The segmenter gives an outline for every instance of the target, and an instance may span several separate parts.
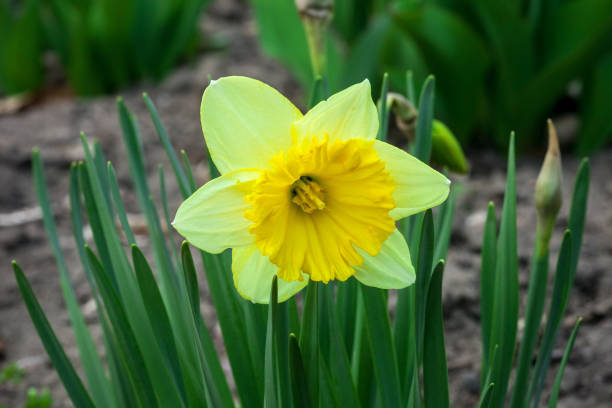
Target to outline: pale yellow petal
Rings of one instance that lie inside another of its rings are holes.
[[[376,107],[372,100],[369,80],[364,81],[354,85],[332,96],[328,99],[319,103],[301,119],[295,123],[292,129],[293,134],[299,140],[316,136],[322,136],[327,133],[331,141],[338,139],[345,139],[359,138],[371,140],[375,138],[378,130],[378,115]]]
[[[253,302],[260,303],[269,303],[272,280],[277,273],[278,267],[269,261],[268,257],[263,256],[259,250],[254,246],[237,248],[232,251],[232,269],[235,286],[241,296]],[[307,275],[302,274],[303,279],[287,282],[278,277],[278,301],[281,302],[285,301],[305,287],[308,283],[308,279]]]
[[[384,243],[380,251],[376,256],[372,256],[360,249],[357,250],[364,259],[363,263],[360,267],[355,267],[355,278],[365,285],[385,289],[399,289],[404,288],[414,283],[415,279],[415,271],[411,262],[409,249],[403,236],[396,228],[395,230]]]
[[[199,189],[183,202],[177,211],[175,218],[172,224],[177,231],[195,246],[211,253],[218,253],[229,247],[236,247],[252,245],[254,241],[253,235],[249,233],[248,228],[253,223],[244,217],[244,213],[250,206],[243,198],[252,191],[256,179],[260,176],[260,172],[256,170],[236,170],[212,180]]]
[[[232,170],[247,168],[256,168],[263,169],[268,167],[270,158],[274,155],[289,148],[292,144],[290,133],[291,124],[302,116],[301,112],[288,100],[273,88],[257,80],[245,77],[234,76],[221,78],[211,82],[205,91],[202,99],[201,112],[202,127],[207,145],[216,166],[222,174]]]
[[[393,196],[396,208],[391,211],[390,215],[396,220],[420,212],[438,205],[445,201],[449,193],[450,181],[443,175],[406,152],[387,143],[377,140],[374,145],[381,159],[385,162],[387,170],[395,182],[396,187]]]

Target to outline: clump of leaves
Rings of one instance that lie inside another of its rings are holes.
[[[418,84],[431,72],[437,77],[436,116],[449,126],[463,143],[477,137],[479,141],[505,147],[508,133],[515,129],[518,148],[545,143],[540,136],[541,125],[562,99],[567,98],[569,82],[580,81],[582,88],[579,98],[581,121],[577,150],[583,154],[601,147],[612,134],[612,122],[608,110],[612,100],[612,1],[594,0],[554,2],[532,1],[525,7],[525,2],[517,0],[502,2],[455,0],[420,1],[414,0],[397,0],[390,2],[366,0],[357,7],[350,0],[336,0],[333,5],[333,19],[327,33],[325,59],[327,66],[326,74],[332,93],[367,76],[373,83],[388,71],[392,89],[406,89],[405,70],[412,70]],[[286,64],[307,90],[312,81],[314,73],[309,63],[308,32],[300,23],[294,0],[252,0],[259,28],[260,41],[266,51]],[[321,0],[301,1],[317,7]]]
[[[163,78],[176,63],[195,51],[199,40],[198,32],[199,14],[209,0],[127,0],[92,0],[88,1],[72,0],[52,0],[44,22],[51,47],[58,53],[71,86],[78,95],[91,95],[111,92],[143,78],[157,80]]]

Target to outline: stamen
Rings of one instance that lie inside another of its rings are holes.
[[[322,210],[327,206],[323,200],[324,198],[324,189],[310,176],[302,176],[292,184],[291,190],[292,202],[300,206],[303,211],[311,215],[316,210]]]

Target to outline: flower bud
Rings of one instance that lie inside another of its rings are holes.
[[[550,236],[555,221],[562,204],[562,181],[561,158],[557,134],[552,122],[549,118],[548,123],[548,149],[541,169],[536,182],[535,191],[535,202],[538,220],[538,224],[543,228],[543,237]]]
[[[468,164],[461,146],[449,128],[443,123],[434,119],[432,126],[432,160],[441,165],[445,166],[452,172],[460,174],[466,174],[468,171]]]
[[[315,76],[324,75],[326,60],[326,51],[325,47],[327,28],[333,17],[333,0],[295,0],[296,6],[305,29],[308,43],[312,66]]]
[[[405,97],[399,93],[387,92],[387,105],[395,115],[395,119],[396,125],[401,132],[410,140],[414,139],[414,134],[417,116],[417,111],[413,104]]]

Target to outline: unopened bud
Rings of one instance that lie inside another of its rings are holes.
[[[387,105],[392,112],[394,113],[396,125],[401,132],[410,140],[414,139],[414,134],[417,116],[417,111],[413,104],[405,97],[399,93],[387,92]]]
[[[538,227],[541,228],[541,236],[543,240],[544,248],[548,247],[548,242],[557,216],[562,204],[562,181],[561,158],[557,134],[554,126],[550,118],[548,121],[548,149],[541,169],[536,182],[535,191],[535,202],[538,220]]]
[[[334,5],[333,0],[295,0],[296,6],[305,29],[308,43],[312,66],[315,76],[324,75],[326,60],[326,37],[327,29],[332,19]]]
[[[558,140],[555,128],[551,120],[548,120],[548,149],[541,169],[537,179],[535,190],[535,200],[538,216],[543,217],[556,217],[562,205],[562,182],[561,159]]]
[[[468,164],[461,146],[455,136],[445,124],[439,121],[434,119],[432,126],[432,160],[439,164],[447,167],[452,172],[465,175],[468,171]]]

